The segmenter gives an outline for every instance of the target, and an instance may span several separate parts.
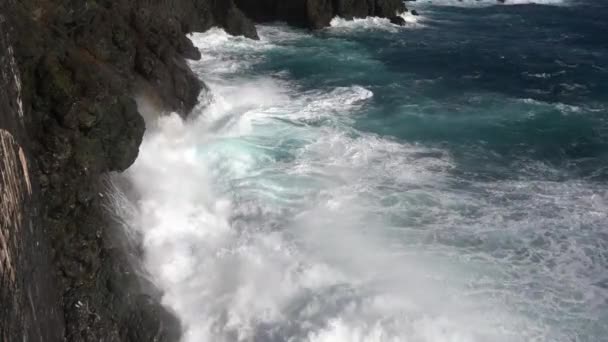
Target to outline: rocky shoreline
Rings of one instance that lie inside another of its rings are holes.
[[[278,21],[313,29],[325,27],[333,17],[355,18],[371,15],[392,18],[406,10],[402,0],[174,0],[5,0],[0,5],[0,81],[3,91],[0,98],[0,259],[0,341],[134,341],[179,341],[181,330],[178,320],[158,302],[160,295],[138,267],[139,251],[136,243],[129,240],[107,211],[104,178],[108,173],[125,171],[135,160],[146,127],[133,98],[144,95],[162,111],[174,111],[186,115],[196,105],[199,94],[206,86],[189,69],[186,59],[198,59],[201,55],[185,34],[220,26],[231,34],[257,39],[254,22]]]

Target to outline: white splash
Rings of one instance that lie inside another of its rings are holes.
[[[415,4],[422,6],[432,5],[433,6],[447,6],[470,7],[481,7],[499,5],[525,5],[529,4],[550,5],[566,5],[570,4],[573,0],[506,0],[503,2],[496,0],[417,0]]]
[[[435,342],[463,342],[548,340],[551,332],[542,322],[529,320],[510,305],[524,306],[517,291],[504,291],[505,287],[517,286],[485,255],[459,255],[448,245],[460,243],[460,228],[473,227],[484,234],[510,212],[495,204],[506,191],[520,195],[521,184],[496,184],[489,199],[446,190],[453,162],[447,152],[358,132],[352,126],[353,116],[375,96],[371,90],[357,86],[301,91],[295,82],[249,72],[268,50],[282,48],[279,43],[298,39],[299,32],[281,34],[268,28],[261,43],[230,37],[218,29],[192,36],[204,56],[192,66],[208,83],[212,94],[207,107],[199,108],[192,119],[185,121],[175,114],[150,121],[137,161],[127,172],[139,197],[130,225],[144,237],[145,263],[161,289],[165,290],[164,303],[175,311],[185,326],[184,342],[284,342],[375,342],[388,341]],[[484,209],[480,226],[473,225],[460,213],[460,208]],[[598,209],[597,221],[605,219],[605,198],[588,199]],[[587,194],[551,185],[551,190],[568,190],[566,202]],[[391,218],[408,217],[405,226],[396,227]],[[427,244],[429,239],[449,239],[448,244]],[[523,204],[535,205],[547,199],[541,196]],[[428,235],[419,226],[434,228],[437,234]],[[571,278],[564,278],[564,286],[572,286]]]
[[[330,24],[332,30],[374,30],[394,32],[405,29],[420,28],[424,27],[423,20],[424,22],[424,17],[416,15],[412,15],[411,12],[405,12],[399,15],[401,17],[405,20],[406,26],[401,26],[391,23],[389,19],[376,17],[357,18],[349,20],[339,17],[335,17]]]

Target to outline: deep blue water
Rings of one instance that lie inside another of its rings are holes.
[[[318,34],[320,40],[302,42],[302,49],[277,52],[260,70],[269,71],[289,67],[292,76],[305,88],[346,86],[352,84],[363,85],[375,93],[366,116],[357,122],[357,128],[409,141],[432,144],[445,144],[458,158],[463,172],[473,172],[472,177],[519,177],[521,169],[518,165],[530,159],[543,162],[559,169],[559,179],[577,177],[600,181],[608,180],[608,118],[606,114],[608,98],[608,23],[605,17],[608,12],[608,4],[597,1],[578,1],[565,6],[539,5],[520,5],[477,7],[423,6],[425,28],[388,34],[382,30],[340,34],[330,31]],[[365,56],[360,59],[343,63],[350,55]],[[483,151],[476,150],[483,143]]]
[[[184,123],[177,115],[151,123],[139,159],[129,173],[141,195],[139,227],[144,233],[151,272],[167,293],[165,301],[181,318],[187,331],[184,341],[335,342],[407,341],[424,342],[549,341],[608,341],[608,19],[608,1],[546,0],[546,4],[495,5],[494,1],[418,1],[410,5],[422,13],[417,22],[401,29],[381,20],[335,21],[332,28],[312,33],[276,24],[259,27],[262,42],[230,37],[217,30],[193,36],[204,59],[191,65],[210,87],[193,119]]]

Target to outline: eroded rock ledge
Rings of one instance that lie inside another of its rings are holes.
[[[103,176],[109,172],[126,170],[136,159],[145,128],[133,97],[143,90],[161,109],[186,114],[193,108],[204,85],[189,69],[185,59],[199,59],[201,54],[187,37],[187,33],[221,25],[229,33],[256,39],[257,33],[253,21],[279,20],[312,29],[326,26],[335,15],[351,18],[372,15],[390,17],[406,9],[399,0],[5,0],[0,2],[0,236],[0,341],[35,341],[174,342],[180,338],[180,326],[174,316],[159,304],[158,295],[137,267],[138,251],[115,225],[105,210]]]

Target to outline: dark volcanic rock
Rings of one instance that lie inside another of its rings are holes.
[[[368,1],[346,0],[335,0],[334,3],[336,13],[341,13],[341,16],[347,19],[365,17],[372,14],[374,11],[375,5],[374,1]]]
[[[375,0],[375,6],[373,12],[372,12],[374,16],[383,17],[391,17],[396,14],[404,12],[406,8],[402,0]]]
[[[290,1],[274,0],[235,0],[236,4],[240,8],[249,16],[255,20],[260,22],[269,21],[284,21],[290,24],[315,29],[322,28],[328,26],[332,18],[338,16],[349,19],[370,16],[374,16],[390,18],[406,10],[405,6],[401,0],[294,0]]]
[[[117,0],[113,1],[23,0],[0,3],[1,47],[0,56],[3,96],[0,102],[1,172],[11,171],[10,184],[0,184],[2,228],[0,236],[1,281],[0,341],[19,341],[177,341],[181,327],[175,318],[158,303],[158,295],[151,286],[142,286],[142,270],[137,269],[136,245],[130,244],[105,211],[102,176],[108,172],[126,170],[137,157],[145,126],[133,99],[142,88],[163,108],[186,114],[195,104],[203,85],[190,70],[184,58],[200,58],[200,53],[184,35],[192,27],[212,25],[198,19],[194,2],[138,1]]]
[[[232,0],[216,0],[215,3],[216,15],[219,19],[221,26],[225,29],[227,33],[234,35],[242,35],[249,38],[255,39],[259,39],[255,26],[252,20],[245,16],[245,14],[238,8],[237,8]]]
[[[333,1],[329,0],[316,0],[314,1],[308,1],[306,5],[306,12],[308,24],[309,28],[318,29],[328,26],[331,20],[336,15],[341,15],[334,8]],[[345,16],[353,17],[348,13],[344,13]]]
[[[390,17],[389,19],[392,24],[403,26],[407,23],[406,22],[404,18],[400,16],[392,16],[394,17]]]
[[[6,3],[0,3],[0,90],[0,169],[0,341],[19,341],[48,342],[63,341],[64,333],[64,319],[61,309],[61,296],[59,282],[50,259],[50,244],[47,228],[39,225],[37,207],[40,198],[36,182],[31,171],[32,162],[28,133],[26,129],[23,109],[21,79],[14,55],[11,27],[7,22],[6,11]]]
[[[135,300],[135,304],[129,312],[129,317],[127,323],[129,328],[124,340],[129,342],[152,341],[178,341],[180,337],[179,322],[159,304],[156,300],[149,296],[145,295],[140,295]]]

